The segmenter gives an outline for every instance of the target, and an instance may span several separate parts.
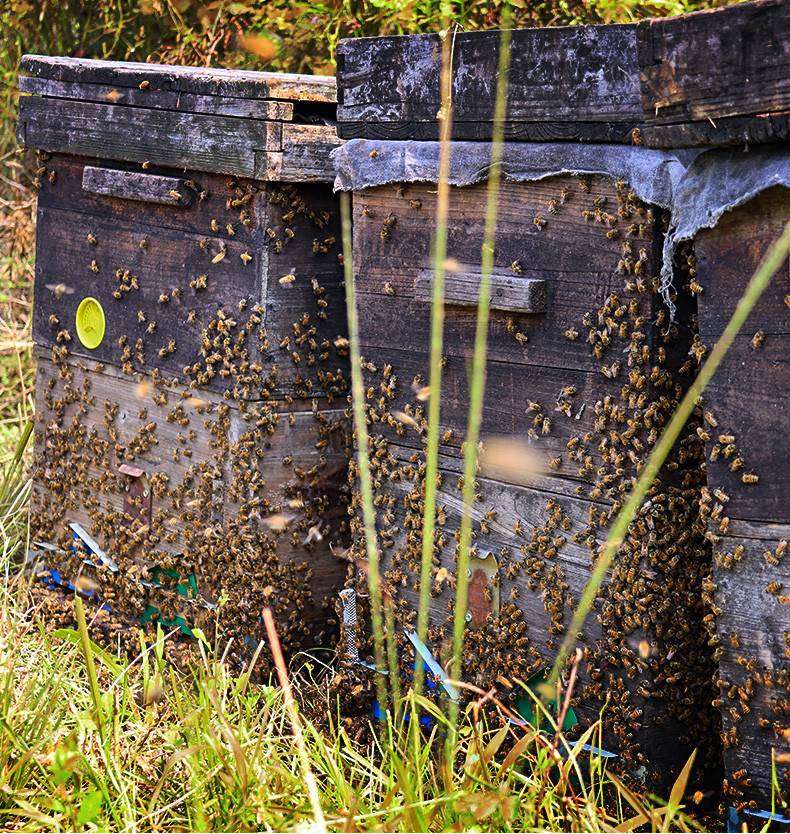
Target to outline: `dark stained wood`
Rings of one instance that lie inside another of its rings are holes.
[[[71,154],[217,172],[251,177],[255,175],[255,150],[279,150],[281,143],[281,123],[259,119],[237,118],[199,113],[187,113],[59,99],[45,99],[29,96],[20,98],[18,133],[21,142],[28,147]]]
[[[730,144],[741,141],[745,130],[749,141],[768,141],[787,137],[786,111],[790,110],[790,51],[788,37],[790,33],[790,8],[780,0],[754,0],[747,3],[675,17],[645,20],[638,24],[636,42],[639,67],[642,104],[650,145],[666,147],[672,142],[679,144]],[[702,123],[712,121],[713,132],[697,127],[651,132],[653,126]],[[785,113],[776,119],[737,121],[728,124],[718,121],[726,118]],[[779,128],[779,135],[773,134],[774,124]]]
[[[753,115],[717,118],[713,124],[710,120],[668,125],[645,126],[641,128],[641,134],[645,148],[666,149],[689,147],[760,144],[787,140],[790,136],[790,113],[762,113]]]
[[[237,303],[244,298],[251,308],[260,299],[260,254],[246,265],[239,255],[251,248],[249,239],[226,241],[211,234],[201,235],[153,226],[141,220],[123,226],[104,217],[40,207],[37,222],[38,245],[36,267],[33,337],[39,344],[54,345],[61,330],[68,334],[70,352],[119,366],[124,365],[121,337],[125,337],[133,367],[143,370],[155,367],[168,375],[182,376],[184,366],[201,361],[202,333],[222,307],[228,315],[238,315]],[[95,297],[105,310],[106,330],[102,343],[92,351],[81,345],[75,330],[75,314],[80,301],[87,296]],[[117,270],[127,271],[139,281],[139,289],[117,277]],[[211,263],[225,245],[228,255],[217,263]],[[144,364],[139,363],[136,342],[141,339]],[[86,237],[90,232],[100,243],[92,246]],[[58,297],[60,283],[69,289]],[[149,241],[144,248],[139,247],[142,239]],[[209,241],[206,248],[200,247],[203,240]],[[126,292],[120,286],[133,287]],[[174,351],[167,348],[172,340]],[[155,332],[148,332],[154,322]],[[194,321],[189,321],[193,309]]]
[[[68,99],[184,112],[194,112],[228,116],[264,119],[276,121],[290,121],[293,117],[294,103],[289,101],[274,101],[205,95],[167,90],[155,90],[85,82],[68,82],[23,75],[19,77],[19,88],[21,93],[52,98]]]
[[[499,274],[511,273],[518,280],[514,265],[528,278],[546,281],[546,313],[539,315],[493,312],[490,318],[488,355],[492,360],[591,371],[600,369],[605,363],[593,361],[587,340],[590,328],[583,327],[580,319],[613,292],[626,304],[641,294],[624,290],[628,276],[618,273],[625,242],[631,247],[631,261],[637,261],[644,249],[643,275],[647,287],[658,270],[661,251],[658,229],[648,226],[647,214],[634,214],[626,219],[617,216],[619,204],[614,183],[601,177],[590,178],[590,193],[583,192],[576,177],[562,175],[526,185],[504,181],[500,193],[494,267]],[[430,235],[425,231],[435,215],[435,190],[431,185],[411,184],[400,194],[391,185],[367,190],[354,196],[354,223],[359,247],[355,250],[363,349],[372,344],[410,344],[416,355],[428,355],[430,309],[426,304],[414,301],[414,281],[431,266]],[[462,264],[479,264],[485,218],[485,183],[452,190],[448,221],[448,255]],[[446,320],[446,353],[460,357],[469,356],[473,350],[476,310],[458,307]],[[636,300],[640,313],[649,320],[657,314],[660,304],[649,292]],[[603,208],[617,223],[611,228],[600,220],[583,218],[582,212],[596,212],[595,200],[603,201]],[[630,233],[631,224],[642,225],[644,237]],[[580,334],[574,341],[564,335],[573,328]],[[546,221],[545,226],[536,226],[533,220]],[[563,205],[563,188],[570,189]],[[386,218],[396,222],[385,227]]]
[[[508,137],[530,140],[592,137],[599,141],[626,141],[632,127],[642,122],[635,54],[635,25],[551,27],[513,31],[507,107]],[[438,34],[396,37],[345,39],[338,48],[339,122],[343,138],[360,135],[378,139],[378,130],[394,130],[398,138],[434,139],[440,98],[441,45]],[[453,40],[453,114],[458,138],[488,139],[491,135],[500,33],[496,31],[457,33]],[[548,122],[549,128],[537,127]]]
[[[121,199],[155,203],[166,205],[188,205],[192,200],[194,192],[188,187],[183,179],[161,176],[139,172],[124,171],[85,165],[82,186],[85,191]]]
[[[505,140],[529,142],[572,141],[618,143],[631,143],[635,127],[644,130],[642,121],[618,122],[516,122],[507,120],[502,126]],[[351,120],[339,122],[337,127],[338,135],[344,139],[362,138],[391,140],[408,139],[435,141],[440,139],[439,122],[401,121],[384,122]],[[452,139],[465,141],[474,140],[487,141],[491,139],[491,124],[484,122],[455,120],[452,125]]]
[[[490,278],[491,296],[490,306],[492,310],[526,313],[543,313],[546,308],[546,282],[539,279],[521,278],[514,275],[491,274]],[[452,306],[478,307],[481,277],[480,273],[463,268],[457,271],[453,270],[445,275],[445,303]],[[418,301],[430,302],[432,298],[432,270],[424,270],[416,277],[414,285],[414,298]]]
[[[790,522],[790,515],[785,498],[790,488],[790,461],[782,439],[786,433],[787,415],[784,392],[790,389],[790,367],[787,348],[790,335],[790,309],[783,299],[787,294],[788,267],[785,263],[758,302],[705,392],[706,401],[720,423],[707,445],[709,455],[721,434],[733,434],[744,463],[743,468],[731,472],[732,457],[708,461],[708,477],[710,485],[719,486],[732,497],[726,514],[738,519],[784,523]],[[698,298],[700,336],[704,344],[711,348],[721,334],[750,278],[768,247],[779,235],[790,216],[790,201],[786,189],[774,188],[725,215],[714,229],[701,231],[696,238],[697,276],[703,291]],[[758,484],[743,484],[742,475],[753,472],[759,476]],[[761,347],[754,348],[751,340],[759,330],[766,335]]]
[[[763,811],[771,808],[772,752],[785,748],[781,733],[790,726],[790,709],[788,705],[788,660],[790,648],[790,577],[786,555],[776,556],[788,539],[790,526],[778,531],[776,525],[752,526],[751,536],[723,536],[715,548],[717,555],[713,572],[716,639],[721,656],[719,663],[719,694],[724,734],[728,736],[724,751],[725,775],[729,779],[731,804],[752,801]],[[786,767],[777,763],[776,770],[780,790],[787,796],[790,786]]]
[[[86,59],[25,55],[20,62],[21,71],[37,77],[68,83],[98,84],[140,89],[140,85],[147,82],[145,89],[152,91],[172,91],[227,98],[267,99],[326,102],[335,102],[335,79],[331,77],[216,69],[131,62],[114,62]]]
[[[514,619],[524,616],[527,637],[515,641],[511,622],[499,627],[511,636],[500,653],[495,637],[470,657],[464,673],[481,687],[518,662],[550,664],[589,575],[592,558],[684,386],[680,372],[690,345],[688,296],[679,296],[679,338],[665,342],[654,323],[665,313],[651,285],[661,260],[661,218],[634,204],[627,183],[562,176],[531,183],[502,182],[494,256],[495,273],[513,282],[545,281],[545,314],[491,312],[481,432],[482,448],[500,448],[501,461],[521,460],[519,467],[498,467],[483,459],[475,479],[473,542],[482,551],[491,550],[498,562],[500,606]],[[701,581],[711,559],[692,501],[700,485],[701,443],[695,434],[676,450],[655,485],[649,510],[623,546],[579,641],[587,652],[580,666],[577,713],[583,722],[595,721],[608,689],[612,712],[605,722],[603,746],[648,764],[648,782],[666,785],[696,745],[708,747],[719,715],[710,705],[714,663],[702,633]],[[426,405],[416,396],[429,379],[430,311],[422,281],[431,268],[430,245],[435,206],[432,185],[374,187],[354,194],[354,259],[375,496],[384,576],[405,620],[418,606]],[[461,509],[461,445],[465,439],[476,310],[448,303],[445,312],[440,418],[439,507],[430,612],[435,650],[441,655],[455,601],[453,583]],[[486,196],[484,184],[452,189],[448,221],[448,254],[463,276],[480,260]],[[628,355],[632,330],[652,360]],[[592,344],[608,327],[611,339],[597,357]],[[650,657],[634,660],[640,643]],[[692,462],[680,463],[689,448]],[[452,293],[453,265],[447,277]]]
[[[85,224],[89,224],[91,216],[100,216],[124,226],[136,223],[203,235],[210,231],[212,235],[227,241],[249,241],[254,231],[260,228],[265,204],[265,187],[251,180],[193,171],[183,172],[151,165],[145,172],[192,182],[191,190],[197,195],[188,208],[135,203],[90,193],[82,188],[84,168],[89,165],[122,171],[141,172],[139,164],[56,155],[43,163],[44,171],[39,178],[38,205],[56,212],[61,210],[79,212],[84,215]],[[250,225],[246,226],[240,221],[241,207],[228,206],[228,201],[237,200],[248,194],[253,195],[242,205],[250,214]],[[109,243],[106,239],[98,242],[98,252]],[[227,223],[232,223],[233,236],[227,230]],[[218,230],[212,229],[212,219]]]
[[[205,370],[204,339],[219,311],[234,321],[233,336],[238,339],[256,304],[260,304],[263,330],[254,327],[246,339],[247,361],[261,363],[262,377],[273,380],[266,396],[296,396],[309,399],[346,394],[347,353],[334,342],[346,334],[337,201],[328,185],[281,186],[188,172],[195,197],[189,208],[128,201],[81,190],[83,161],[56,156],[46,162],[47,174],[41,176],[33,337],[41,345],[55,345],[62,330],[71,340],[62,342],[73,353],[123,367],[124,346],[118,340],[125,336],[132,368],[142,372],[155,367],[168,375],[195,378],[194,364]],[[74,327],[77,305],[85,295],[97,298],[105,310],[107,329],[102,345],[90,351],[79,343]],[[215,389],[248,388],[233,376],[217,375],[201,384]],[[240,211],[249,211],[249,226],[240,221]],[[293,284],[279,282],[290,273],[296,274]],[[249,389],[245,398],[261,396],[261,392]],[[135,343],[142,339],[142,365]],[[139,290],[131,285],[132,276],[138,280]],[[69,288],[60,294],[60,283]],[[214,263],[224,249],[225,257]]]
[[[277,385],[292,395],[304,398],[327,394],[345,396],[347,383],[342,370],[348,366],[345,350],[334,343],[347,334],[343,269],[338,256],[341,251],[340,219],[337,202],[330,185],[305,183],[295,186],[270,184],[264,226],[274,234],[269,244],[267,269],[262,290],[265,300],[265,319],[269,348],[263,359],[270,365],[278,365]],[[325,373],[343,378],[340,384],[333,383]]]
[[[332,149],[342,143],[334,126],[320,125],[284,124],[282,127],[281,150],[272,150],[256,153],[256,176],[263,180],[287,182],[334,182],[335,173],[332,161],[329,155]]]

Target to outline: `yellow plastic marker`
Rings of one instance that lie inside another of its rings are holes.
[[[79,304],[76,315],[76,326],[78,338],[87,349],[94,349],[101,344],[105,331],[105,317],[103,309],[98,301],[92,297],[86,297]]]

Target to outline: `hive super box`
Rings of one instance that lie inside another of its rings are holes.
[[[336,144],[334,79],[29,56],[23,58],[18,133],[21,144],[37,150],[38,213],[33,332],[38,358],[32,537],[35,549],[57,580],[83,583],[129,620],[157,618],[186,627],[205,624],[205,614],[226,598],[219,615],[228,634],[258,635],[262,607],[271,605],[288,639],[329,640],[333,629],[332,597],[345,572],[330,550],[346,540],[347,364],[337,201],[331,192],[328,150]]]

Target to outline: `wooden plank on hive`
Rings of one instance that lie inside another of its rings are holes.
[[[644,141],[650,146],[664,147],[712,143],[731,144],[746,140],[763,141],[779,138],[787,134],[787,113],[790,109],[790,8],[780,0],[755,0],[734,6],[663,19],[659,18],[642,21],[638,24],[636,41],[641,87],[641,99],[645,117]],[[767,122],[753,116],[772,116]],[[779,136],[771,136],[775,127],[779,129]]]
[[[549,28],[513,30],[505,132],[508,137],[527,140],[580,138],[601,141],[626,140],[632,128],[643,121],[640,105],[635,50],[636,26],[624,25]],[[346,39],[340,43],[338,58],[339,130],[344,139],[356,136],[427,139],[436,137],[440,96],[441,47],[438,35]],[[455,138],[490,139],[500,36],[498,31],[457,33],[453,40],[453,127]]]
[[[217,69],[129,62],[121,62],[34,55],[24,55],[20,63],[21,71],[39,77],[63,82],[100,84],[139,88],[143,82],[147,82],[147,90],[166,90],[227,98],[270,99],[299,101],[332,102],[336,100],[336,83],[334,77]]]
[[[709,459],[715,445],[721,452],[706,465],[710,487],[721,487],[731,498],[726,515],[747,521],[789,523],[790,518],[785,499],[790,486],[790,471],[783,441],[787,420],[783,393],[790,388],[790,367],[787,360],[787,344],[790,337],[790,309],[786,303],[788,266],[784,264],[755,306],[739,336],[734,341],[705,392],[706,402],[719,426],[706,428],[711,437],[707,444]],[[749,280],[770,244],[779,236],[790,215],[790,200],[786,189],[774,188],[762,193],[745,205],[725,214],[715,228],[700,231],[695,240],[697,279],[703,289],[698,298],[700,339],[709,348],[718,340]],[[725,456],[724,449],[731,444],[720,442],[718,437],[732,435],[738,453]],[[743,475],[753,473],[760,478],[756,484],[743,483]],[[754,337],[760,331],[765,337],[755,348]],[[736,458],[742,458],[741,467],[735,470],[730,467]]]
[[[177,111],[183,113],[191,112],[225,116],[253,118],[277,121],[289,121],[293,118],[294,104],[289,101],[262,101],[258,99],[233,98],[165,90],[154,90],[98,83],[59,81],[41,77],[22,75],[19,79],[19,88],[21,93],[49,98],[67,99],[117,105]]]
[[[490,279],[490,306],[492,310],[500,310],[524,313],[543,313],[546,308],[546,282],[539,279],[522,279],[512,274],[491,274]],[[445,303],[449,305],[472,307],[477,308],[479,299],[481,278],[480,271],[471,271],[462,268],[447,274],[445,278]],[[424,270],[416,277],[414,285],[414,297],[416,301],[431,302],[433,270]]]
[[[329,155],[332,149],[342,143],[334,126],[322,125],[284,124],[282,130],[282,149],[278,151],[269,151],[256,153],[256,169],[258,178],[265,180],[287,182],[333,182],[335,177],[334,167]]]
[[[20,136],[29,147],[78,155],[193,169],[251,177],[255,175],[254,149],[280,148],[280,124],[261,119],[239,118],[199,113],[187,113],[59,99],[43,99],[32,95],[20,98],[19,109]]]

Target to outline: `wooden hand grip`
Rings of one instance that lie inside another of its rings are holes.
[[[167,205],[187,206],[192,200],[193,190],[186,185],[186,181],[182,179],[122,170],[86,166],[83,171],[83,189],[88,192],[125,199]]]
[[[547,288],[545,280],[520,277],[516,275],[494,273],[491,277],[491,309],[522,313],[546,313]],[[477,307],[481,276],[479,272],[461,269],[457,272],[447,272],[445,279],[445,303],[449,305]],[[414,295],[416,300],[430,302],[432,297],[432,270],[424,270],[415,278]]]

